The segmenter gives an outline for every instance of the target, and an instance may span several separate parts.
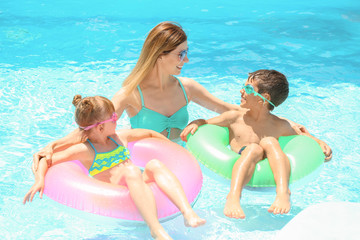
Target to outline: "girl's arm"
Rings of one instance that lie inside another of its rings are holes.
[[[117,135],[120,140],[125,144],[125,142],[127,146],[128,141],[129,142],[136,141],[145,138],[157,138],[169,141],[166,137],[159,133],[155,131],[147,129],[128,129],[124,130],[121,130],[117,132]]]
[[[85,167],[86,164],[85,161],[88,159],[94,159],[93,153],[89,149],[87,145],[83,144],[78,144],[70,147],[62,151],[55,152],[52,157],[50,165],[73,160],[77,159],[81,161]],[[38,171],[35,172],[35,183],[30,189],[25,196],[22,203],[31,202],[34,196],[37,192],[40,192],[40,198],[42,198],[44,187],[44,182],[46,173],[49,167],[46,159],[42,158],[40,160]]]
[[[35,172],[35,182],[28,192],[26,194],[23,200],[23,204],[27,203],[25,202],[30,202],[33,200],[34,196],[37,192],[39,192],[39,196],[42,200],[42,197],[44,189],[44,181],[46,173],[48,169],[48,165],[46,160],[45,158],[41,158],[39,164],[39,165],[38,171]]]
[[[69,147],[74,145],[85,141],[87,137],[84,137],[83,132],[78,128],[76,129],[66,136],[62,138],[50,143],[45,147],[38,152],[33,155],[33,159],[32,170],[34,174],[37,171],[40,159],[43,158],[48,164],[50,166],[52,156],[53,156],[54,152],[62,151],[63,150]]]
[[[238,105],[227,103],[211,94],[207,89],[200,84],[194,80],[189,78],[182,78],[184,77],[180,78],[184,86],[187,91],[187,96],[188,94],[189,101],[193,101],[201,106],[218,113],[222,113],[231,110],[235,110],[240,108]]]

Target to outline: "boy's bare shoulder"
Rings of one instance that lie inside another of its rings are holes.
[[[293,129],[290,122],[283,118],[279,117],[275,115],[273,115],[272,118],[273,123],[276,128],[280,131],[281,135],[292,135],[296,134]]]
[[[280,124],[288,123],[286,119],[283,118],[273,114],[271,114],[272,118],[272,120],[279,123]]]

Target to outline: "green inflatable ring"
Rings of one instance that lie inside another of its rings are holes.
[[[217,125],[203,125],[198,129],[194,135],[189,134],[187,137],[187,148],[200,162],[212,171],[230,180],[234,163],[241,156],[228,148],[229,142],[229,132],[228,128],[216,126]],[[290,182],[291,183],[303,178],[316,170],[323,165],[325,157],[318,143],[309,137],[298,135],[293,136],[280,137],[279,142],[282,149],[289,159],[291,167]],[[275,187],[275,181],[268,160],[264,159],[257,164],[253,175],[248,185],[251,187]]]

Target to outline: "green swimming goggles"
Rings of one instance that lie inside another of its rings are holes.
[[[249,84],[245,85],[244,83],[244,86],[241,88],[244,89],[247,94],[252,94],[253,92],[254,96],[260,96],[264,101],[264,102],[266,101],[270,103],[273,107],[276,107],[273,103],[264,97],[259,93],[255,91],[253,86]]]

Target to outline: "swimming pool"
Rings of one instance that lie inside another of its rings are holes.
[[[37,0],[0,2],[0,104],[0,151],[2,155],[0,162],[0,233],[7,239],[150,239],[150,234],[145,226],[104,225],[95,223],[64,209],[48,199],[42,201],[37,199],[29,205],[23,206],[21,202],[24,195],[34,181],[30,168],[33,153],[48,142],[65,135],[74,128],[72,98],[74,94],[93,95],[98,94],[111,98],[134,65],[147,32],[159,22],[167,20],[177,21],[183,26],[189,37],[190,61],[183,69],[182,75],[193,78],[202,84],[211,92],[220,98],[233,103],[239,103],[239,85],[245,81],[247,73],[262,68],[273,68],[286,74],[290,83],[290,95],[286,102],[277,109],[275,113],[303,124],[316,136],[326,141],[333,149],[333,160],[325,165],[319,176],[311,182],[292,190],[292,211],[286,216],[272,216],[266,211],[275,198],[274,194],[245,191],[242,202],[247,216],[246,220],[232,220],[224,217],[222,211],[229,185],[205,171],[202,192],[194,207],[198,214],[207,219],[207,225],[197,229],[184,228],[181,216],[163,224],[174,239],[272,239],[280,229],[302,210],[312,204],[333,201],[360,202],[360,146],[360,71],[360,7],[357,1],[326,1],[326,3],[306,1],[289,5],[283,0],[270,3],[258,0],[249,2],[231,1],[183,1],[175,6],[165,1],[147,2],[136,0],[126,4],[113,0],[101,1],[41,1]],[[190,104],[190,119],[213,116],[215,114]],[[128,127],[128,119],[124,115],[119,124]]]

